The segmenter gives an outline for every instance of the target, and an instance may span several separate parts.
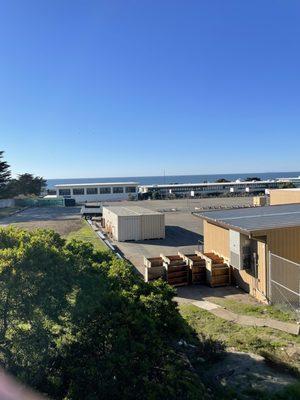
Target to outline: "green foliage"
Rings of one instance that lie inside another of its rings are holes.
[[[153,191],[151,196],[152,200],[156,200],[161,198],[161,197],[160,193],[156,190]]]
[[[184,331],[176,305],[172,299],[175,292],[162,280],[151,284],[144,283],[126,262],[116,259],[111,253],[94,251],[92,244],[72,240],[68,243],[53,231],[40,230],[29,232],[10,228],[0,230],[0,363],[10,372],[31,386],[55,399],[195,399],[208,398],[203,385],[178,347],[177,343]]]
[[[0,197],[3,197],[4,195],[6,186],[10,178],[11,174],[9,167],[10,169],[10,167],[7,162],[3,160],[3,157],[4,151],[0,151]]]
[[[38,176],[34,177],[33,174],[25,173],[18,176],[18,179],[14,179],[10,180],[7,186],[7,195],[12,197],[15,196],[22,195],[26,196],[30,195],[39,196],[44,188],[46,187],[46,180],[43,178]]]
[[[282,189],[295,188],[296,187],[294,183],[292,182],[283,182],[285,183],[281,183],[279,186],[280,189]]]
[[[262,180],[261,179],[257,177],[253,176],[255,177],[248,177],[244,180],[247,182],[258,181],[258,182]]]
[[[216,182],[217,183],[226,183],[230,182],[230,181],[224,178],[219,178],[221,179],[217,179]]]
[[[295,322],[297,317],[289,310],[282,310],[276,306],[263,304],[259,303],[250,304],[241,302],[236,300],[226,298],[213,297],[212,301],[233,312],[238,314],[247,315],[264,318],[270,318],[286,322],[290,321]]]

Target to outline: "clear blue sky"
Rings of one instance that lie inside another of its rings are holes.
[[[165,168],[167,174],[193,174],[299,170],[300,126],[300,0],[181,0],[0,0],[0,148],[5,151],[14,173],[30,172],[50,178],[162,175]]]

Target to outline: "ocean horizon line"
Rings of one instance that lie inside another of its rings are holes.
[[[102,183],[109,182],[132,181],[136,182],[142,185],[171,184],[177,183],[181,184],[190,183],[200,183],[205,181],[212,182],[222,178],[231,180],[244,179],[251,177],[256,177],[263,180],[283,178],[284,177],[292,177],[296,178],[300,176],[300,171],[280,171],[278,172],[266,172],[260,173],[256,172],[248,173],[237,173],[227,174],[223,173],[219,174],[203,174],[181,175],[168,175],[146,176],[106,177],[82,178],[57,178],[47,179],[47,188],[53,188],[56,184],[85,183]]]

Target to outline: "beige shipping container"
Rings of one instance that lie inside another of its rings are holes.
[[[125,207],[115,206],[103,207],[103,217],[105,221],[105,230],[117,241],[134,241],[150,239],[158,239],[165,238],[165,216],[161,213],[136,206]]]
[[[254,196],[253,199],[253,205],[256,206],[265,206],[267,202],[266,196]]]
[[[300,203],[300,188],[292,188],[288,189],[276,189],[270,190],[270,205],[292,204],[299,203]]]

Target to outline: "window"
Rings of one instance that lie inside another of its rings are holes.
[[[99,189],[99,193],[102,194],[110,194],[111,192],[111,188],[109,187],[100,187]]]
[[[82,188],[74,188],[73,191],[73,195],[84,195],[84,189]]]
[[[113,193],[124,193],[124,191],[123,187],[113,187]]]
[[[125,188],[126,193],[135,193],[136,191],[136,187],[134,186],[129,186]]]
[[[98,192],[97,188],[87,188],[87,195],[91,195],[98,194]]]
[[[71,194],[71,193],[70,189],[59,189],[59,195],[62,196],[70,196]]]

